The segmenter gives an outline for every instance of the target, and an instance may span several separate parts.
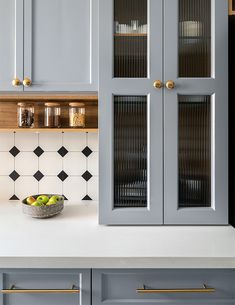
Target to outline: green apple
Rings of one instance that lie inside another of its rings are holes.
[[[44,195],[41,195],[37,197],[36,201],[43,204],[46,204],[49,200],[48,196]]]
[[[40,202],[38,202],[37,200],[30,205],[32,206],[43,206],[44,204]]]
[[[27,204],[32,205],[36,200],[34,197],[30,196],[26,199]]]
[[[49,200],[46,205],[50,205],[55,204],[61,200],[60,196],[53,195],[55,196],[52,196]]]

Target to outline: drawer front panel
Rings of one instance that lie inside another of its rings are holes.
[[[1,285],[0,290],[2,291],[0,301],[0,305],[17,305],[22,304],[26,305],[30,304],[39,305],[46,304],[55,305],[90,305],[90,270],[75,270],[71,271],[63,270],[62,271],[56,270],[51,271],[47,270],[20,270],[18,271],[5,271],[1,273]]]
[[[216,304],[220,305],[231,304],[235,304],[235,270],[224,270],[219,269],[215,270],[203,269],[186,269],[182,270],[177,269],[173,270],[168,269],[150,270],[133,270],[128,269],[124,270],[95,270],[93,273],[93,303],[96,305],[107,304],[105,305],[124,304],[131,304],[138,303],[139,305],[154,304],[169,304],[194,305],[200,303],[201,305]],[[137,289],[145,287],[145,291]]]

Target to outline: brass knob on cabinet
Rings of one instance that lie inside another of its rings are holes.
[[[159,80],[155,80],[157,81],[154,81],[153,85],[155,87],[153,88],[160,89],[163,87],[163,83]]]
[[[174,81],[170,80],[168,82],[167,80],[166,87],[167,89],[171,90],[175,88],[175,84]]]
[[[26,87],[32,86],[31,85],[32,83],[30,79],[29,78],[25,78],[23,81],[23,85]]]
[[[17,87],[21,85],[21,81],[17,78],[16,78],[12,80],[12,85],[15,87]]]

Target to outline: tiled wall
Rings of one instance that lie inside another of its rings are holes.
[[[62,194],[69,200],[79,202],[83,200],[98,200],[98,133],[71,132],[33,133],[15,132],[17,133],[0,133],[0,200],[21,200],[31,194],[57,193]]]

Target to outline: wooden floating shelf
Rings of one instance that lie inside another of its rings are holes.
[[[97,132],[98,130],[98,128],[0,128],[0,132],[21,132],[32,133],[36,132],[40,133],[45,132],[82,132]]]
[[[28,94],[24,93],[22,94],[16,93],[18,94],[10,94],[4,95],[6,94],[0,94],[0,100],[7,101],[14,101],[19,102],[17,101],[25,100],[42,101],[42,102],[50,100],[65,101],[74,101],[72,100],[81,101],[97,101],[98,99],[97,95],[69,94],[53,94],[47,93],[46,95],[38,94]]]
[[[118,33],[113,35],[116,37],[147,37],[147,34],[145,33],[135,33],[137,34],[133,33],[122,33],[118,34]]]

